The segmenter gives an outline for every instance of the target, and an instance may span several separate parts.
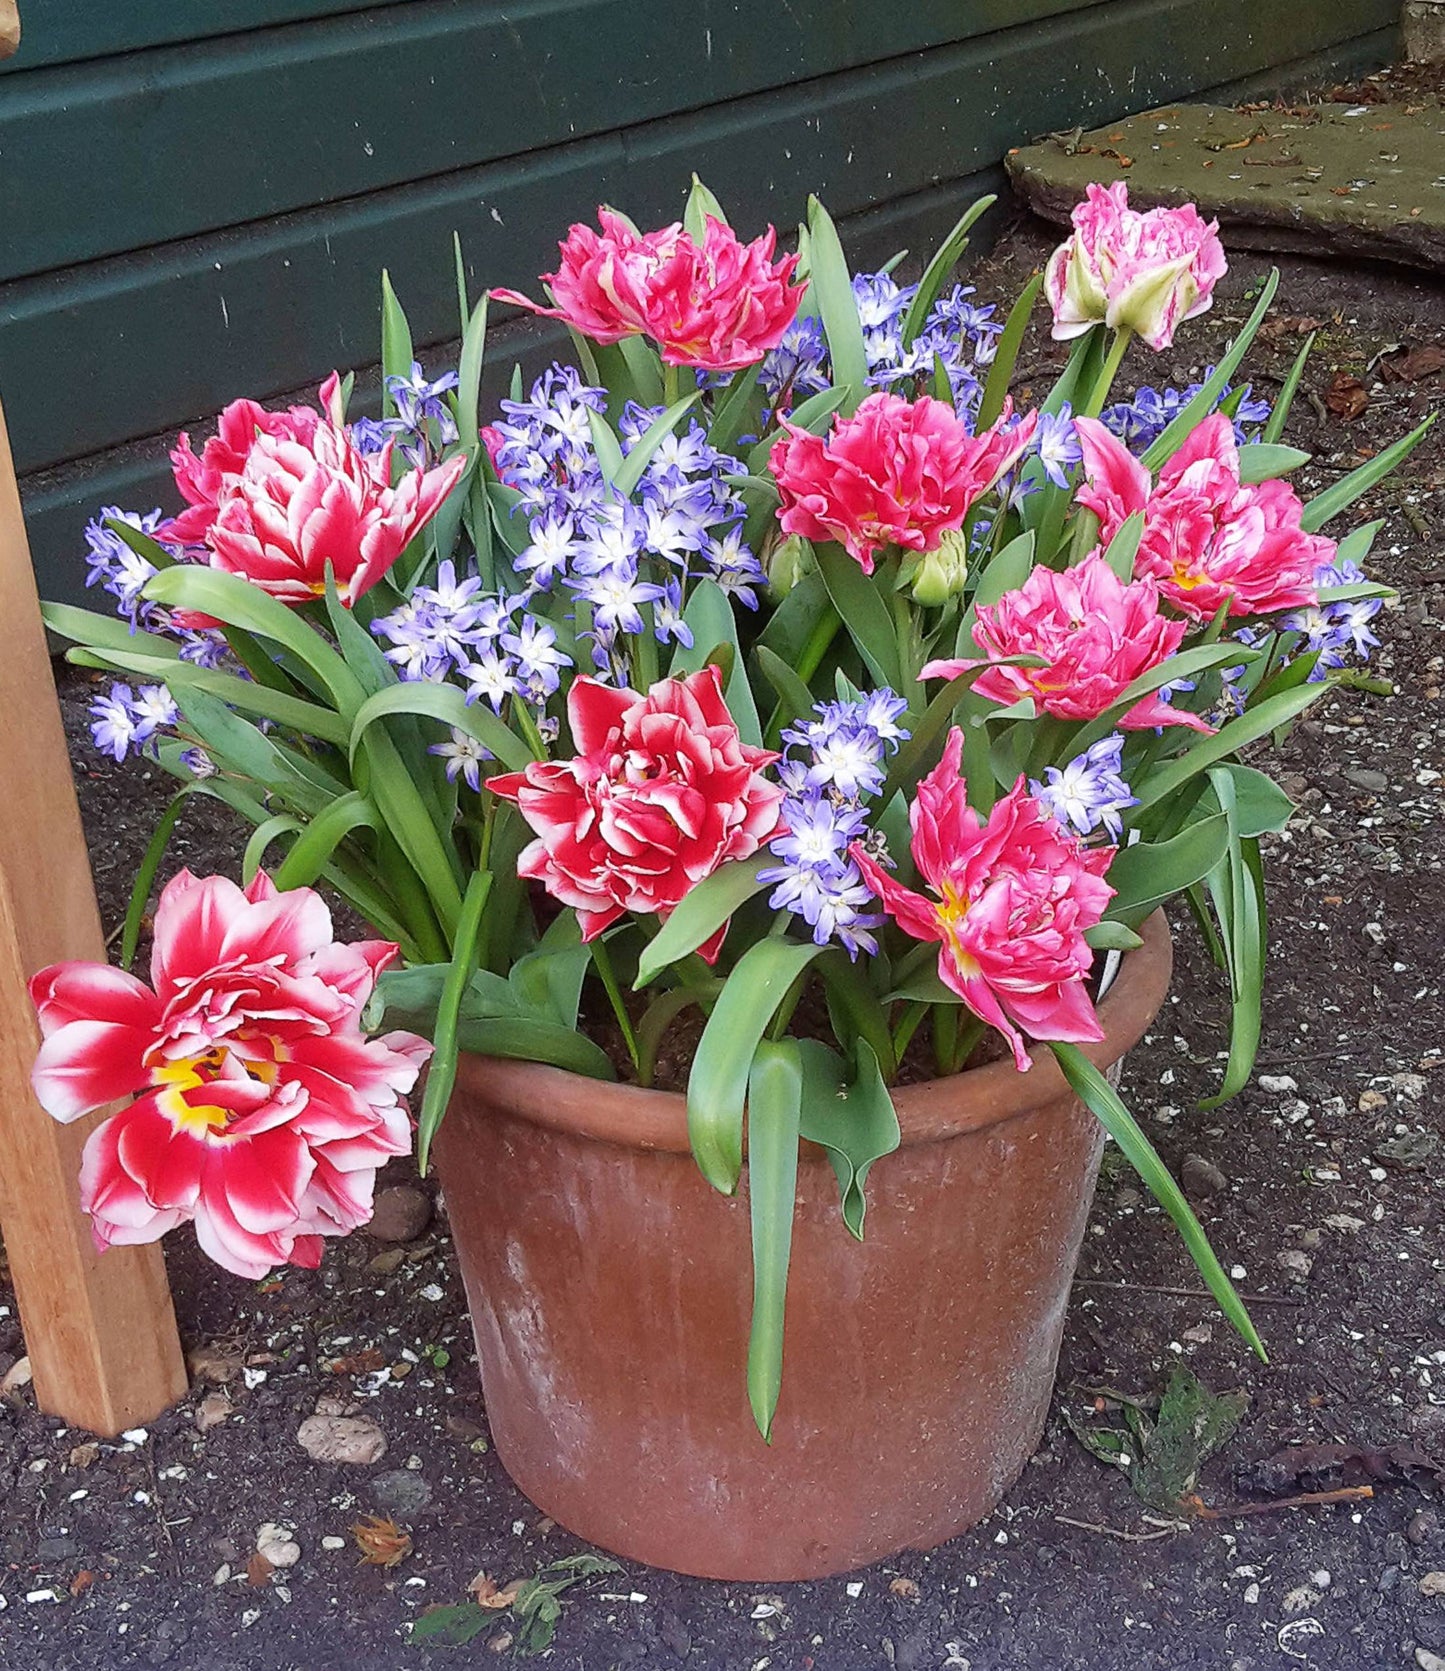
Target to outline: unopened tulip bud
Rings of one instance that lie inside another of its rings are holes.
[[[967,538],[961,530],[944,533],[938,547],[920,557],[911,578],[911,589],[914,600],[924,607],[938,607],[962,593],[966,582],[968,570]]]
[[[780,601],[808,575],[816,570],[816,562],[810,542],[797,535],[789,535],[775,546],[767,564],[769,596],[776,602]]]

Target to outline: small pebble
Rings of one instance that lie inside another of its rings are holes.
[[[345,1539],[334,1535],[330,1535],[321,1538],[321,1548],[333,1551],[346,1548]]]
[[[1439,1521],[1436,1512],[1429,1508],[1422,1508],[1413,1515],[1407,1526],[1405,1535],[1410,1544],[1418,1547],[1431,1540],[1439,1529]]]
[[[1419,1582],[1419,1589],[1422,1596],[1433,1598],[1445,1595],[1445,1571],[1433,1571],[1424,1575]]]
[[[1307,1254],[1298,1250],[1291,1249],[1280,1252],[1277,1256],[1277,1262],[1292,1280],[1301,1282],[1308,1278],[1312,1270],[1313,1262]]]

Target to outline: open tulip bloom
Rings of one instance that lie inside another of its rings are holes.
[[[1220,1099],[1243,1087],[1254,1063],[1265,953],[1260,839],[1287,822],[1291,803],[1246,752],[1359,671],[1385,591],[1363,572],[1376,525],[1349,527],[1340,514],[1399,463],[1425,426],[1305,503],[1286,479],[1306,458],[1280,441],[1300,366],[1271,410],[1231,383],[1274,293],[1272,279],[1234,346],[1194,390],[1110,397],[1131,340],[1145,358],[1204,308],[1225,265],[1215,232],[1192,209],[1135,214],[1120,186],[1081,205],[1071,238],[1003,319],[950,279],[978,204],[915,283],[848,271],[831,221],[813,201],[795,253],[777,256],[773,229],[745,243],[699,183],[681,223],[645,234],[613,210],[567,233],[545,307],[511,291],[492,294],[565,320],[577,352],[484,413],[479,392],[488,297],[467,317],[458,373],[425,379],[396,297],[384,285],[383,414],[349,416],[350,379],[329,378],[313,408],[233,403],[198,449],[183,435],[173,454],[181,515],[106,510],[89,529],[91,581],[111,593],[118,617],[54,605],[45,614],[78,663],[118,675],[94,707],[97,743],[118,759],[142,751],[181,782],[136,883],[122,947],[128,970],[171,829],[193,795],[221,799],[252,828],[240,880],[174,878],[155,917],[152,981],[91,965],[39,972],[39,1099],[61,1120],[128,1098],[89,1140],[81,1189],[100,1244],[149,1240],[189,1220],[212,1257],[244,1276],[319,1258],[322,1239],[365,1222],[376,1168],[411,1140],[403,1099],[434,1046],[417,1123],[423,1165],[464,1049],[651,1084],[663,1034],[689,1010],[703,1021],[686,1099],[694,1153],[709,1182],[731,1194],[744,1166],[779,1166],[812,1117],[854,1182],[899,1140],[889,1090],[906,1052],[940,1075],[960,1071],[991,1037],[1022,1073],[1049,1051],[1178,1224],[1210,1288],[1247,1339],[1259,1341],[1195,1218],[1122,1101],[1079,1047],[1098,1039],[1102,968],[1159,905],[1186,895],[1229,981],[1234,1011]],[[1024,328],[1045,286],[1068,363],[1037,410],[1015,411],[1008,389]],[[760,1269],[749,1381],[765,1432],[776,1394],[786,1257]],[[381,940],[340,946],[317,887],[345,900]],[[792,1192],[754,1178],[751,1212],[787,1215]],[[787,1222],[754,1226],[786,1250]]]

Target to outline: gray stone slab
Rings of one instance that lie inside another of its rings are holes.
[[[1016,188],[1046,218],[1065,222],[1089,182],[1125,181],[1137,208],[1196,202],[1204,214],[1218,218],[1226,244],[1308,254],[1330,253],[1445,269],[1445,110],[1437,105],[1327,105],[1249,112],[1209,105],[1177,104],[1090,131],[1056,136],[1010,153],[1006,162]]]

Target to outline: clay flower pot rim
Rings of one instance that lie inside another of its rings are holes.
[[[491,1107],[541,1127],[608,1144],[682,1154],[690,1152],[684,1095],[593,1079],[548,1065],[464,1053],[459,1059],[456,1090],[459,1097],[482,1096]],[[1037,1047],[1031,1070],[1019,1074],[1010,1059],[1001,1059],[963,1074],[896,1088],[894,1098],[905,1147],[937,1141],[1011,1120],[1068,1093],[1063,1074],[1047,1047]],[[1172,941],[1164,913],[1157,909],[1139,930],[1144,945],[1124,955],[1118,977],[1097,1010],[1106,1033],[1103,1042],[1082,1047],[1098,1066],[1108,1068],[1138,1041],[1163,999],[1172,971]]]

